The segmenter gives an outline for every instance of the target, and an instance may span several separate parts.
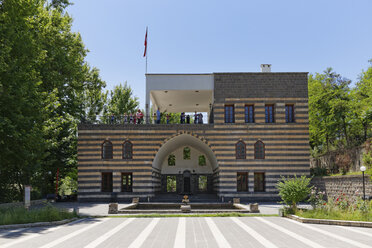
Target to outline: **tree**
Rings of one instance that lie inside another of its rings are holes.
[[[310,144],[312,148],[322,151],[329,151],[331,147],[349,146],[351,144],[350,134],[351,104],[350,89],[349,87],[350,81],[333,72],[331,68],[328,68],[323,74],[309,75],[309,98]]]
[[[366,71],[362,72],[360,79],[356,84],[356,86],[353,92],[354,113],[356,118],[356,125],[361,125],[363,132],[363,136],[362,142],[366,141],[371,134],[372,116],[372,66],[370,66]],[[372,65],[372,59],[369,61]]]
[[[99,77],[98,70],[89,66],[85,60],[87,52],[82,41],[80,34],[71,32],[72,19],[63,9],[70,3],[66,0],[57,0],[50,3],[45,0],[6,0],[1,2],[0,11],[0,114],[0,201],[9,201],[23,198],[23,185],[32,184],[33,188],[43,193],[53,192],[55,175],[58,167],[63,178],[67,173],[76,172],[76,129],[81,117],[93,118],[89,108],[99,109],[102,103],[88,105],[89,100],[100,93],[105,84]]]
[[[120,84],[116,86],[115,87],[114,89],[110,91],[110,97],[107,102],[107,106],[105,108],[104,112],[106,116],[109,115],[113,114],[116,116],[121,116],[125,114],[129,114],[130,113],[135,114],[139,105],[138,98],[133,96],[133,92],[130,86],[127,85],[126,81],[123,86],[120,82]]]

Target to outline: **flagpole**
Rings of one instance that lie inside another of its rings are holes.
[[[147,62],[148,62],[147,57],[148,59],[147,43],[148,31],[148,26],[146,26],[146,63],[145,73],[147,74],[148,63]]]

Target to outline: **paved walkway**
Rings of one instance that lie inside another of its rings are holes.
[[[274,248],[279,247],[288,248],[292,247],[299,248],[313,247],[320,248],[352,248],[356,247],[365,248],[372,247],[372,229],[353,227],[346,227],[306,224],[299,223],[285,218],[275,217],[223,217],[209,218],[184,217],[180,218],[91,218],[79,220],[72,223],[61,226],[0,231],[0,247],[4,248],[9,247],[29,248],[38,247],[44,248],[57,247],[63,248],[84,247],[90,248],[101,247],[157,248],[168,247],[182,248],[187,247],[217,247],[224,248],[235,247],[254,248],[267,247]]]

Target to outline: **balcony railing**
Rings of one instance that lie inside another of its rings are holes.
[[[81,120],[81,124],[96,124],[125,125],[140,125],[147,124],[146,122],[146,116],[145,116],[139,120],[138,118],[133,116],[131,117],[127,115],[99,115],[99,116],[88,118],[82,118]],[[177,120],[172,119],[168,121],[167,120],[165,116],[162,116],[160,123],[155,122],[156,117],[149,117],[149,122],[148,124],[172,124],[193,125],[210,124],[214,122],[210,120],[213,118],[209,118],[209,124],[205,119],[196,123],[195,123],[193,118],[184,118],[184,120],[181,124],[181,118]]]

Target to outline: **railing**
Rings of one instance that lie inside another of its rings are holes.
[[[97,116],[92,118],[84,119],[81,120],[81,123],[86,124],[136,124],[136,125],[145,123],[145,121],[144,117],[137,119],[138,118],[134,116],[122,115],[117,116],[113,115],[106,115],[102,116]]]
[[[115,116],[109,115],[100,115],[95,117],[87,118],[82,118],[81,121],[82,124],[108,124],[115,125],[113,124],[132,125],[140,125],[147,124],[146,122],[146,116],[144,116],[139,120],[137,117],[125,115],[119,115]],[[194,121],[192,118],[188,119],[185,118],[183,123],[181,123],[181,119],[176,119],[178,120],[170,119],[168,122],[165,116],[162,116],[160,123],[157,123],[154,117],[149,117],[149,122],[148,124],[174,124],[191,125],[195,125],[208,124],[208,122],[203,120],[202,122],[194,123]],[[213,118],[209,117],[209,123],[213,123]]]

